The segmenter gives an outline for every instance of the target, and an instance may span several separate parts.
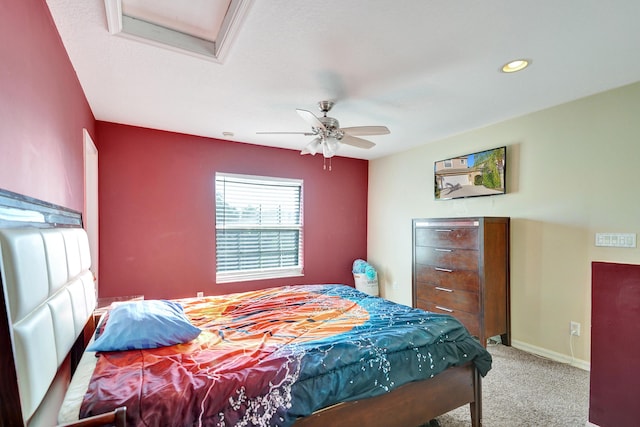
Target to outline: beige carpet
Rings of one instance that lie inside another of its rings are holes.
[[[483,380],[483,427],[514,427],[525,426],[566,427],[584,427],[588,419],[589,373],[584,370],[536,356],[516,349],[498,344],[487,346],[493,358],[493,368]],[[468,405],[437,418],[440,427],[458,427],[471,426]]]

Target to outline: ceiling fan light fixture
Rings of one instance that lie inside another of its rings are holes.
[[[303,154],[305,151],[312,155],[314,155],[320,151],[321,147],[321,142],[320,138],[315,138],[315,139],[310,142],[310,143],[306,145],[305,150],[304,149]]]
[[[532,61],[527,59],[516,59],[518,60],[513,60],[509,62],[502,66],[501,71],[504,73],[512,73],[520,71],[526,68],[530,65]]]
[[[338,141],[334,138],[327,138],[322,145],[323,155],[325,158],[329,158],[333,157],[336,153],[339,147],[339,145]]]
[[[333,101],[322,101],[318,104],[323,114],[319,117],[309,111],[297,108],[296,111],[301,118],[311,127],[311,132],[257,132],[257,134],[302,134],[306,136],[315,136],[314,140],[307,144],[301,151],[300,155],[310,154],[314,155],[317,153],[322,152],[324,158],[329,159],[335,155],[342,144],[359,148],[370,149],[376,145],[372,142],[354,135],[368,136],[371,135],[385,135],[390,133],[386,126],[361,126],[341,128],[338,120],[332,117],[327,116],[328,111],[333,107]]]

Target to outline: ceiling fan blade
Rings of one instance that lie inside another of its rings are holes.
[[[345,134],[340,141],[341,143],[361,148],[369,149],[375,146],[375,143],[364,139],[349,135],[350,134]]]
[[[345,127],[340,129],[349,135],[356,136],[382,135],[390,133],[389,129],[385,126],[359,126],[355,127]]]
[[[316,134],[309,132],[290,132],[270,131],[262,131],[260,132],[256,132],[256,134],[294,134],[299,135],[312,136]]]
[[[326,129],[324,125],[314,114],[309,111],[300,109],[296,109],[296,110],[301,117],[310,125],[314,128],[318,128],[324,130]]]

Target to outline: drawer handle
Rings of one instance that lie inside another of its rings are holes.
[[[435,248],[435,251],[444,252],[452,252],[452,250],[450,249]]]
[[[443,268],[435,267],[435,270],[438,271],[451,273],[454,270]]]
[[[434,231],[439,232],[450,232],[454,230],[449,229],[437,229]]]
[[[435,289],[441,291],[450,292],[450,293],[454,291],[451,289],[440,287],[435,287]]]
[[[436,305],[436,307],[437,309],[451,313],[454,312],[452,311],[454,310],[450,309]]]

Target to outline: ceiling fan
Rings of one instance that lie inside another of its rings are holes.
[[[361,126],[340,128],[338,120],[332,117],[328,117],[327,114],[334,105],[334,101],[321,101],[317,104],[324,116],[318,117],[309,111],[301,109],[295,109],[298,113],[311,127],[311,132],[256,132],[259,134],[299,134],[316,137],[303,148],[300,154],[309,154],[314,155],[321,152],[325,158],[330,158],[334,156],[339,148],[341,143],[361,148],[369,149],[376,145],[372,142],[358,136],[382,135],[391,133],[386,126]]]

